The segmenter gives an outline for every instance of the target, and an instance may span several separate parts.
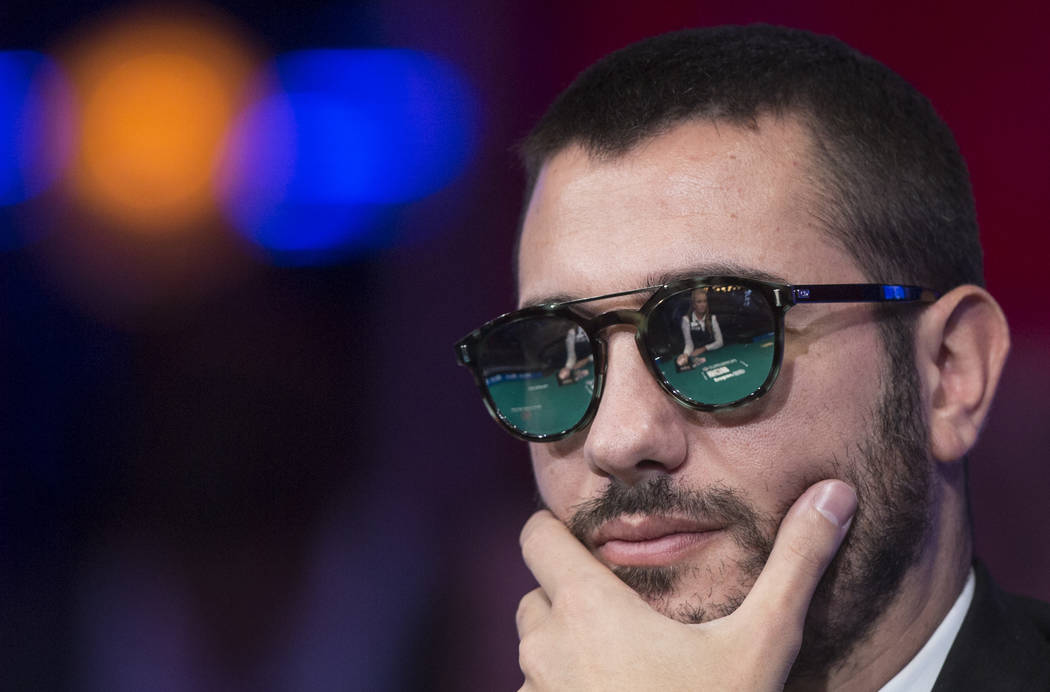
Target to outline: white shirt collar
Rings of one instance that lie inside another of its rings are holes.
[[[972,601],[975,587],[975,574],[971,567],[967,580],[961,593],[938,627],[912,660],[881,688],[880,692],[930,692],[938,676],[950,649],[961,627],[963,621]]]

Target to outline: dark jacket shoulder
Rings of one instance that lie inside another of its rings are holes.
[[[978,563],[975,567],[976,582],[973,600],[934,687],[934,692],[968,690],[1021,692],[1025,691],[1050,692],[1050,605],[1030,598],[1010,595],[998,588],[982,564]]]

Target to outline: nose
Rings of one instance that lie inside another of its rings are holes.
[[[642,359],[633,337],[632,329],[625,326],[607,330],[607,359],[605,380],[599,408],[587,430],[583,448],[585,460],[594,472],[614,478],[628,485],[634,485],[655,475],[671,473],[685,461],[688,449],[686,432],[688,411],[676,403],[660,387]]]

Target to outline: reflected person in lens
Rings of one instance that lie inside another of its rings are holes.
[[[588,339],[586,334],[582,328],[577,326],[566,331],[565,344],[566,358],[564,366],[559,371],[557,377],[559,385],[573,384],[579,381],[588,374],[587,366],[593,361],[593,357],[589,354],[583,357],[578,356],[582,346],[587,344]]]
[[[702,354],[723,347],[722,333],[716,316],[711,313],[709,307],[708,292],[707,288],[697,288],[691,292],[692,308],[690,314],[681,318],[681,331],[684,345],[682,353],[676,357],[676,366],[679,371],[691,369],[707,361]]]

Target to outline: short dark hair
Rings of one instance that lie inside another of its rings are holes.
[[[924,96],[885,66],[833,38],[782,27],[755,25],[693,29],[657,36],[619,50],[588,68],[557,98],[519,149],[527,172],[526,207],[543,163],[565,148],[577,144],[594,157],[613,158],[689,119],[721,121],[754,128],[762,115],[797,117],[811,135],[817,216],[826,232],[851,254],[870,281],[918,284],[944,292],[964,283],[983,285],[982,255],[968,172],[951,132]]]

